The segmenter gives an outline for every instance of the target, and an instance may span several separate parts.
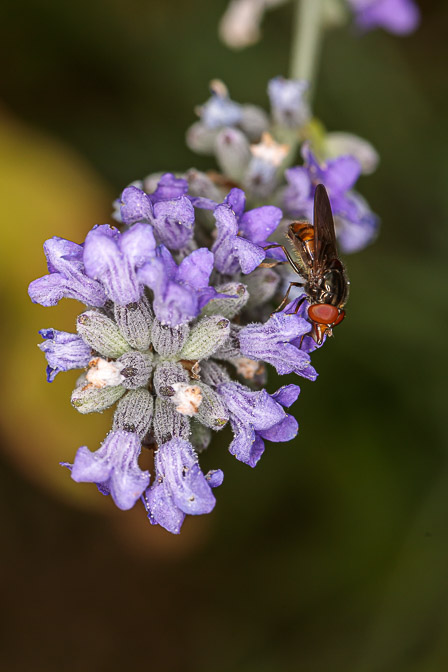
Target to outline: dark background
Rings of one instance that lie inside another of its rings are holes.
[[[0,630],[0,669],[8,671],[83,672],[125,670],[276,672],[442,672],[448,668],[448,472],[446,430],[446,344],[447,340],[446,259],[448,192],[447,6],[445,0],[420,2],[424,21],[416,34],[402,39],[377,31],[361,38],[348,28],[333,31],[324,41],[314,110],[330,130],[348,130],[371,140],[382,160],[376,174],[361,179],[359,189],[384,221],[378,243],[347,260],[352,284],[348,319],[313,361],[321,375],[315,384],[305,381],[294,411],[302,426],[296,442],[270,445],[255,471],[230,457],[223,441],[201,459],[205,468],[222,467],[226,475],[214,513],[187,521],[179,538],[149,525],[140,507],[123,514],[90,486],[74,485],[57,462],[72,459],[79,445],[97,448],[109,425],[109,416],[82,417],[69,406],[69,395],[77,373],[68,373],[46,386],[37,329],[50,326],[72,331],[77,306],[71,301],[51,310],[32,305],[25,292],[29,281],[45,273],[41,243],[54,234],[80,241],[93,224],[110,220],[111,201],[128,182],[154,171],[212,167],[212,160],[192,155],[183,142],[185,129],[194,120],[193,107],[207,99],[209,79],[221,77],[235,100],[267,105],[266,80],[288,70],[291,6],[268,14],[262,43],[241,53],[230,52],[217,38],[217,25],[225,1],[81,0],[65,3],[6,0],[0,10],[1,106],[0,111],[0,187],[2,216],[2,395],[0,419],[3,442],[0,476],[2,626]]]

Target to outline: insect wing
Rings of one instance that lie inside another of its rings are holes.
[[[334,222],[330,203],[326,189],[322,184],[318,184],[315,191],[314,202],[314,261],[313,268],[315,272],[319,269],[326,266],[328,262],[334,259],[338,259]]]

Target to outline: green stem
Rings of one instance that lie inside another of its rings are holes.
[[[310,85],[310,98],[311,98],[315,79],[319,55],[322,31],[322,16],[323,0],[296,0],[296,4],[294,16],[293,33],[290,67],[290,77],[293,79],[304,79],[308,81]]]

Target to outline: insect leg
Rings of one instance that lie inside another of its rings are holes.
[[[275,267],[279,265],[287,264],[290,262],[288,261],[273,260],[272,262],[264,262],[260,263],[258,267],[265,268],[271,268]]]
[[[291,288],[292,287],[302,287],[301,283],[294,282],[290,282],[288,289],[281,303],[277,308],[277,309],[273,311],[273,314],[282,311],[282,309],[286,306]],[[302,305],[301,304],[306,297],[305,297],[299,301],[299,305]]]
[[[287,260],[297,274],[300,275],[302,274],[302,270],[298,265],[296,261],[291,255],[287,248],[283,245],[279,244],[273,244],[263,247],[265,251],[270,249],[277,248],[281,248],[286,256]]]

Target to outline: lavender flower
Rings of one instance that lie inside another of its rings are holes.
[[[295,346],[291,342],[309,333],[311,324],[295,313],[290,314],[285,311],[273,314],[265,324],[250,324],[239,331],[238,336],[241,352],[245,356],[255,360],[261,360],[272,364],[281,376],[292,372],[314,381],[317,377],[317,373],[310,363],[310,356],[302,349]]]
[[[50,328],[40,330],[39,333],[46,340],[38,346],[42,352],[44,352],[48,363],[47,370],[47,378],[48,382],[53,382],[57,374],[63,371],[67,371],[73,369],[86,367],[91,357],[91,349],[89,345],[84,342],[80,336],[64,332]]]
[[[197,515],[211,512],[215,505],[216,501],[211,489],[222,483],[223,477],[221,470],[217,470],[207,478],[200,469],[197,456],[192,445],[187,441],[175,438],[161,445],[155,454],[155,481],[146,493],[144,502],[151,524],[158,524],[174,534],[179,533],[186,514]]]
[[[268,238],[276,229],[282,217],[282,213],[280,209],[274,206],[263,206],[244,213],[246,199],[243,191],[239,189],[232,189],[229,193],[224,202],[215,209],[215,214],[218,236],[212,248],[215,258],[215,265],[220,272],[227,275],[237,272],[239,268],[245,275],[256,269],[266,256],[264,248],[268,243]]]
[[[413,32],[418,26],[420,22],[420,12],[418,7],[413,0],[347,0],[355,14],[357,25],[364,30],[371,30],[377,28],[383,28],[389,32],[401,35],[407,34]]]
[[[126,510],[132,508],[149,484],[150,476],[147,471],[143,471],[138,467],[137,459],[141,449],[139,437],[134,433],[123,431],[118,431],[110,433],[98,450],[92,453],[84,446],[78,449],[73,465],[63,465],[71,467],[71,478],[77,482],[86,482],[95,483],[102,494],[110,495],[119,509]]]
[[[288,169],[285,173],[288,184],[283,193],[283,204],[286,211],[291,217],[312,219],[312,212],[315,187],[320,183],[324,184],[328,192],[336,222],[336,230],[343,252],[353,252],[359,250],[373,240],[376,235],[378,224],[378,218],[370,210],[365,200],[352,190],[361,172],[361,165],[355,157],[348,155],[338,157],[321,164],[317,160],[309,146],[305,144],[302,149],[305,165]]]
[[[165,245],[170,249],[177,250],[185,246],[193,236],[194,212],[193,205],[187,197],[182,195],[175,198],[153,201],[148,194],[134,186],[130,186],[123,191],[121,198],[121,220],[128,226],[134,226],[137,222],[149,224],[153,227],[154,234],[158,242]],[[172,184],[170,190],[172,194]]]
[[[30,284],[28,292],[33,302],[46,306],[54,306],[63,298],[73,298],[88,305],[100,307],[104,305],[107,299],[104,288],[100,283],[88,277],[85,272],[83,257],[83,249],[80,245],[58,237],[53,237],[45,242],[44,248],[49,274],[34,281]]]
[[[264,439],[277,442],[289,441],[297,435],[298,429],[298,424],[294,417],[285,413],[283,406],[289,407],[296,399],[300,392],[300,388],[296,385],[289,385],[282,388],[272,395],[263,390],[255,392],[245,386],[238,383],[229,382],[219,385],[217,389],[219,393],[224,399],[230,412],[230,420],[234,438],[228,449],[236,458],[252,467],[256,465],[265,449]]]
[[[213,267],[213,255],[206,247],[194,251],[189,255],[177,266],[171,254],[164,246],[160,246],[157,251],[157,256],[152,262],[145,265],[139,270],[139,278],[142,282],[153,290],[154,296],[153,308],[156,316],[161,323],[175,327],[188,322],[198,316],[202,308],[217,295],[215,289],[208,286],[209,280]]]

